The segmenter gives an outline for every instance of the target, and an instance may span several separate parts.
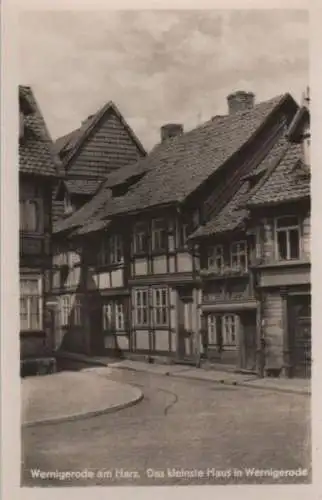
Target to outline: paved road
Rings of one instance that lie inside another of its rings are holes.
[[[145,399],[136,406],[114,413],[79,421],[22,429],[23,453],[22,486],[64,486],[193,484],[278,483],[309,482],[309,476],[272,478],[270,470],[297,470],[299,474],[310,467],[310,398],[302,395],[276,393],[254,389],[217,385],[205,382],[172,379],[158,375],[120,370],[113,370],[111,379],[136,385],[144,389]],[[77,477],[31,478],[40,471],[45,473],[58,471],[62,473],[74,473]],[[265,470],[254,478],[252,469]]]

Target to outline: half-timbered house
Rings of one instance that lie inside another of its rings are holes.
[[[19,86],[19,110],[20,114],[19,143],[19,193],[20,215],[20,334],[21,356],[23,360],[49,355],[53,350],[53,328],[50,310],[47,305],[47,300],[51,295],[52,224],[51,215],[52,209],[51,204],[52,192],[57,172],[57,166],[51,153],[52,142],[41,113],[31,88],[27,86]]]
[[[83,339],[81,348],[75,337],[68,345],[68,349],[82,349],[95,354],[111,351],[164,355],[179,361],[188,360],[198,362],[203,351],[202,334],[202,282],[200,278],[200,262],[204,257],[199,251],[199,242],[190,244],[188,236],[204,227],[217,216],[222,216],[230,200],[241,197],[245,178],[252,171],[265,169],[262,165],[270,154],[272,157],[299,108],[289,93],[255,105],[253,93],[237,92],[228,97],[229,114],[217,116],[192,131],[184,132],[183,127],[177,124],[165,125],[161,130],[161,141],[148,156],[135,163],[110,174],[90,201],[68,218],[59,222],[55,230],[60,238],[69,239],[74,247],[79,249],[79,286],[81,291],[80,314],[82,318],[77,337]],[[254,302],[247,272],[248,258],[243,242],[236,234],[231,259],[232,267],[239,277],[232,276],[230,294],[244,285],[250,303]],[[228,330],[233,332],[232,314],[226,321]]]
[[[260,236],[259,260],[253,268],[258,291],[260,323],[258,347],[263,351],[263,368],[267,373],[282,374],[289,376],[310,376],[311,364],[311,333],[310,254],[310,155],[310,131],[309,94],[307,94],[301,107],[296,114],[288,130],[288,145],[279,162],[270,169],[247,200],[247,207],[250,211],[250,225],[258,228]]]
[[[97,112],[84,120],[80,128],[57,140],[54,146],[54,150],[61,162],[61,178],[55,191],[53,205],[53,218],[55,223],[59,224],[89,201],[99,189],[102,181],[122,167],[136,162],[139,158],[144,157],[146,153],[141,143],[114,103],[110,101]],[[86,351],[89,349],[87,341],[82,335],[87,316],[79,312],[85,308],[82,295],[81,252],[63,233],[56,232],[54,236],[53,267],[53,298],[56,302],[56,345],[60,345],[60,339],[64,337],[64,347]]]

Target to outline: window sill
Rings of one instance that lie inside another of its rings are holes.
[[[46,334],[44,330],[42,329],[27,330],[21,329],[20,332],[20,337],[38,337],[42,338],[46,337]]]
[[[115,263],[97,264],[96,267],[94,263],[93,267],[95,267],[95,270],[100,272],[101,271],[109,270],[120,269],[125,267],[125,265],[124,261],[120,261],[122,262]]]
[[[295,260],[272,261],[265,263],[263,263],[255,267],[262,269],[266,268],[281,267],[288,267],[305,265],[309,265],[311,264],[310,260],[306,259],[293,259]]]
[[[36,238],[43,238],[44,236],[44,230],[43,232],[35,231],[29,231],[21,230],[20,228],[20,235],[21,237]]]

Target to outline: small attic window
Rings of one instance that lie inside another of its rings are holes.
[[[64,213],[67,214],[71,214],[73,211],[73,207],[72,205],[70,196],[68,192],[66,192],[64,198]]]

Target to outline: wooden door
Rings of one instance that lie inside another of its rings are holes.
[[[178,356],[179,360],[192,360],[194,355],[193,348],[193,303],[192,294],[182,293],[179,292],[178,297],[178,308],[177,312],[178,322]]]
[[[99,355],[104,353],[104,339],[102,323],[102,303],[99,297],[96,301],[92,301],[90,305],[90,351],[92,355]]]
[[[290,345],[292,369],[292,375],[296,377],[310,377],[311,373],[311,300],[309,295],[289,297],[289,311]]]

